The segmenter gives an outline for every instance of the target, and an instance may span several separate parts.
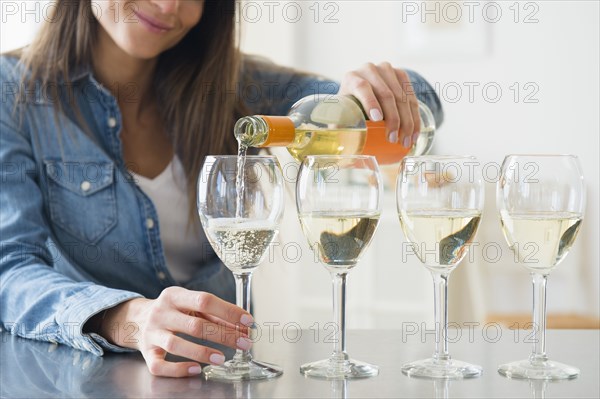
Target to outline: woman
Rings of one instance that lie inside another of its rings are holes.
[[[429,85],[415,73],[392,68],[387,62],[377,66],[369,64],[344,76],[341,85],[245,56],[235,48],[234,1],[160,0],[105,1],[99,2],[58,0],[53,14],[29,47],[1,57],[2,100],[0,160],[2,165],[0,274],[2,281],[0,316],[4,328],[23,337],[59,342],[100,355],[105,351],[141,351],[152,374],[164,376],[187,376],[200,373],[199,363],[221,364],[225,359],[221,351],[180,338],[184,334],[243,349],[251,347],[246,328],[254,323],[251,315],[232,304],[234,293],[232,278],[209,247],[195,216],[194,186],[205,154],[235,153],[232,125],[241,114],[284,114],[295,100],[315,92],[355,94],[374,120],[386,119],[390,140],[410,147],[420,127],[414,90],[428,104],[441,124],[441,105]],[[191,359],[180,363],[165,361],[166,352]]]

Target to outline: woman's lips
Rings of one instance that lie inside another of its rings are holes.
[[[133,11],[138,18],[142,25],[152,32],[157,33],[164,33],[169,31],[173,29],[174,27],[167,24],[159,21],[138,11]]]

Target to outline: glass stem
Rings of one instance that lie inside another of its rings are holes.
[[[240,307],[250,313],[251,284],[251,273],[239,273],[241,274],[234,273],[235,282],[236,286],[236,305]],[[252,357],[249,350],[245,350],[237,349],[235,354],[232,360],[239,362],[246,362],[251,361]]]
[[[349,358],[346,352],[346,284],[347,272],[337,272],[331,271],[333,286],[333,308],[335,324],[334,328],[336,333],[334,339],[334,349],[332,355],[332,360],[343,362]]]
[[[437,399],[448,399],[449,397],[449,389],[450,381],[447,379],[435,379],[434,382],[434,397]]]
[[[434,311],[436,338],[435,351],[433,357],[436,362],[446,362],[450,360],[450,356],[448,351],[447,328],[447,294],[448,274],[432,272],[432,274],[434,285]]]
[[[535,335],[533,346],[533,350],[529,360],[533,363],[541,363],[548,360],[546,353],[545,343],[546,323],[546,290],[547,276],[537,273],[532,273],[533,287],[533,327]]]

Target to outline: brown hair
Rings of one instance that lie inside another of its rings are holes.
[[[195,213],[195,191],[197,178],[205,154],[234,154],[237,147],[232,131],[234,120],[244,112],[239,96],[230,94],[237,86],[241,57],[237,47],[234,9],[236,0],[206,0],[201,20],[179,43],[159,56],[154,82],[160,106],[161,117],[185,170],[190,204],[190,217]],[[53,12],[29,46],[9,54],[19,58],[25,67],[21,87],[32,87],[38,83],[49,90],[51,98],[64,98],[58,94],[59,81],[70,90],[69,76],[78,66],[92,66],[92,52],[100,26],[93,15],[91,0],[55,0]],[[72,111],[84,129],[88,131],[75,104],[66,104],[62,101],[56,101],[55,106],[56,112]]]

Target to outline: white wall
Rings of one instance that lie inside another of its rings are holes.
[[[51,4],[49,0],[24,1],[16,1],[2,0],[0,3],[0,53],[22,47],[30,43],[39,27],[50,14],[51,10]]]
[[[423,2],[377,1],[336,1],[338,23],[323,24],[323,3],[320,23],[315,23],[308,3],[302,3],[304,13],[300,21],[281,29],[282,14],[274,14],[280,23],[277,29],[265,19],[259,23],[248,23],[246,49],[264,54],[285,63],[340,79],[344,71],[356,68],[366,61],[389,61],[396,65],[417,70],[438,88],[444,104],[446,120],[436,139],[434,152],[449,154],[474,154],[483,162],[501,162],[506,153],[571,153],[580,156],[588,186],[588,205],[581,233],[569,256],[549,278],[548,311],[552,313],[575,313],[599,317],[599,214],[598,210],[599,156],[599,2],[579,1],[538,1],[518,4],[519,16],[513,2],[477,2],[473,6],[473,23],[469,23],[469,9],[459,2],[427,2],[427,10],[439,9],[439,24],[434,23],[435,14],[423,15]],[[349,326],[382,328],[398,326],[401,321],[419,321],[431,313],[431,291],[428,274],[413,261],[402,265],[399,241],[403,240],[390,200],[380,229],[366,259],[350,276]],[[464,262],[450,279],[451,313],[456,320],[482,321],[489,312],[531,312],[530,280],[524,269],[514,263],[500,231],[495,209],[494,184],[488,183],[485,216],[477,239],[482,244],[497,242],[505,255],[495,263],[486,262],[479,248],[472,263]],[[327,273],[308,260],[301,264],[266,264],[255,279],[257,308],[260,318],[298,320],[304,325],[329,318],[330,291]],[[302,240],[292,216],[281,235],[283,240]],[[461,5],[462,19],[456,24],[455,8]],[[519,86],[519,98],[515,100],[515,81]],[[495,102],[497,86],[503,91]],[[469,95],[469,85],[474,88],[471,99]]]

